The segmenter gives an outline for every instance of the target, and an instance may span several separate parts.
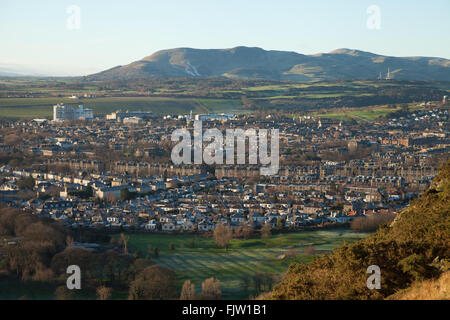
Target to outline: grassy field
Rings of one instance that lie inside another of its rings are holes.
[[[368,234],[356,233],[346,230],[334,230],[332,231],[307,231],[295,233],[275,235],[268,239],[232,240],[228,250],[217,247],[213,239],[200,237],[177,235],[131,235],[129,244],[143,256],[150,252],[151,259],[156,263],[167,267],[175,271],[179,277],[180,285],[186,280],[190,280],[195,283],[198,291],[202,281],[207,278],[214,277],[220,280],[224,299],[245,299],[253,291],[243,292],[240,284],[243,276],[253,276],[257,271],[279,275],[286,270],[292,262],[308,262],[313,259],[313,255],[306,253],[305,249],[313,246],[318,254],[329,252],[346,241],[350,243],[365,237]],[[277,258],[292,249],[296,251],[298,257],[281,259]],[[154,248],[159,248],[160,254],[157,259],[153,254]],[[169,247],[171,243],[176,247],[172,252]],[[194,248],[189,247],[192,240],[194,244]]]
[[[185,83],[181,82],[177,85],[160,83],[152,86],[151,91],[154,96],[141,96],[142,92],[133,86],[117,87],[106,90],[103,85],[86,82],[76,83],[74,79],[19,79],[5,80],[0,79],[0,94],[7,97],[10,91],[17,93],[38,94],[48,98],[0,98],[0,118],[15,119],[52,117],[52,105],[61,102],[74,105],[83,103],[87,108],[93,108],[95,116],[101,116],[119,109],[134,111],[140,110],[151,111],[157,114],[188,114],[191,110],[195,113],[241,113],[249,111],[242,108],[241,97],[245,96],[260,106],[269,109],[279,105],[295,106],[300,109],[305,108],[316,100],[325,108],[330,107],[355,106],[352,101],[357,98],[365,100],[364,105],[371,106],[371,97],[378,94],[378,90],[385,89],[396,90],[400,91],[408,87],[416,88],[425,92],[434,87],[450,92],[448,83],[434,82],[428,84],[365,80],[351,81],[282,82],[270,83],[263,85],[248,86],[244,83],[239,87],[227,84],[223,86],[213,86],[200,95],[196,90],[196,84],[189,82]],[[359,109],[342,112],[329,111],[318,116],[344,120],[355,120],[371,121],[391,111],[377,107],[376,109],[360,108],[361,104],[357,104]],[[73,94],[80,96],[84,94],[94,94],[99,98],[74,100],[67,97]],[[331,101],[341,101],[336,105]]]
[[[47,118],[52,116],[52,106],[58,103],[65,103],[71,105],[83,104],[87,108],[93,108],[95,116],[101,116],[119,109],[134,111],[151,111],[157,114],[188,114],[191,110],[195,113],[219,112],[230,113],[239,112],[241,104],[240,100],[216,99],[197,99],[175,98],[151,97],[110,97],[106,98],[86,99],[77,100],[66,98],[4,98],[0,99],[0,118],[14,119],[21,118]]]
[[[54,293],[56,286],[52,284],[45,284],[32,282],[28,282],[25,286],[23,282],[18,280],[8,279],[0,277],[0,300],[12,300],[25,299],[34,300],[50,300],[54,299]]]
[[[327,231],[312,231],[275,235],[267,239],[232,240],[227,250],[218,247],[212,238],[183,235],[130,235],[129,247],[144,258],[149,251],[151,258],[155,263],[169,268],[175,271],[178,277],[180,287],[185,280],[191,280],[196,286],[197,291],[200,291],[201,283],[206,278],[214,277],[220,280],[224,299],[246,299],[255,293],[253,289],[244,292],[241,285],[241,280],[243,276],[251,277],[258,272],[268,273],[279,275],[288,269],[289,265],[295,262],[305,263],[311,261],[316,254],[322,254],[330,251],[345,242],[351,243],[367,236],[368,234],[351,232],[350,230],[331,230]],[[26,283],[0,275],[0,300],[16,300],[21,298],[50,300],[55,298],[56,283],[38,283],[31,281]],[[91,290],[84,290],[75,295],[74,299],[96,299],[95,292]],[[114,291],[112,299],[127,299],[129,292],[125,291]],[[286,254],[288,250],[294,250],[298,256],[290,258],[279,259],[280,255]],[[155,257],[153,253],[156,247],[161,251],[159,257]],[[313,254],[307,251],[312,247],[317,251]],[[170,250],[170,244],[175,245],[175,250]],[[195,247],[189,247],[192,240]]]
[[[372,122],[377,120],[379,117],[384,116],[395,111],[400,109],[398,107],[382,106],[376,106],[372,107],[360,108],[347,109],[343,110],[341,109],[337,110],[333,110],[323,113],[314,113],[313,115],[320,118],[324,118],[348,121],[352,120]],[[423,109],[425,107],[416,105],[412,105],[408,107],[410,111]]]

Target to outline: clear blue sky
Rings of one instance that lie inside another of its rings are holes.
[[[435,56],[450,59],[450,0],[345,0],[341,1],[331,0],[182,0],[144,1],[60,0],[50,1],[0,0],[0,67],[11,66],[44,74],[59,75],[84,75],[115,66],[126,64],[149,55],[158,50],[179,47],[208,48],[228,48],[241,45],[261,47],[265,49],[294,51],[307,54],[326,52],[339,48],[350,48],[397,56]],[[370,5],[378,5],[381,10],[381,30],[369,30],[366,23],[369,16],[366,11]],[[69,5],[78,5],[81,10],[80,30],[70,30],[65,26],[69,15],[66,10]]]

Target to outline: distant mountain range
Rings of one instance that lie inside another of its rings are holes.
[[[24,77],[44,77],[46,76],[41,73],[37,72],[36,71],[23,66],[11,65],[0,64],[0,77],[19,77],[17,78]]]
[[[118,66],[108,70],[85,77],[86,80],[121,80],[159,78],[194,78],[223,77],[237,79],[255,79],[300,81],[321,80],[356,79],[368,79],[385,78],[389,75],[390,79],[403,80],[439,80],[450,81],[450,60],[442,58],[426,57],[391,57],[350,49],[340,49],[327,53],[311,55],[305,55],[294,52],[280,51],[268,51],[255,47],[237,47],[230,49],[202,49],[180,48],[159,51],[147,57],[124,66]]]
[[[24,74],[16,72],[13,70],[12,70],[5,68],[0,67],[0,76],[3,77],[20,77],[25,76]]]

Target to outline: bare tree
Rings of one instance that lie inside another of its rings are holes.
[[[180,300],[194,300],[195,298],[195,285],[191,283],[191,281],[190,280],[186,280],[183,285],[182,288],[180,298]]]
[[[122,232],[120,235],[121,240],[123,247],[123,251],[125,255],[128,255],[128,242],[130,238],[131,237],[126,235]]]
[[[56,288],[55,292],[55,296],[56,300],[72,300],[73,298],[72,292],[64,285],[65,286],[60,286]]]
[[[113,204],[117,202],[117,198],[114,194],[109,192],[109,193],[106,194],[105,197],[106,202],[110,204]]]
[[[129,300],[166,300],[178,298],[177,282],[176,275],[172,270],[156,265],[154,266],[150,266],[146,268],[138,274],[135,280],[131,283],[129,291]]]
[[[74,241],[73,237],[69,236],[67,236],[66,239],[66,247],[68,248],[72,247],[73,243],[74,245]]]
[[[247,239],[252,235],[253,231],[253,230],[252,226],[242,223],[235,231],[234,233],[236,238],[240,238]]]
[[[104,286],[101,286],[96,289],[96,291],[98,300],[106,300],[110,299],[112,293],[112,289]]]
[[[271,231],[272,229],[270,225],[268,224],[264,225],[261,229],[261,237],[265,239],[269,238],[271,235]]]
[[[233,234],[231,229],[221,224],[220,224],[215,228],[214,232],[214,236],[215,240],[218,245],[227,249],[228,244],[229,242],[232,238]]]
[[[220,289],[220,280],[219,280],[212,277],[207,279],[202,282],[202,293],[201,295],[202,299],[207,300],[217,300],[221,299],[221,295],[222,293]]]

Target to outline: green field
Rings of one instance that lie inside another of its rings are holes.
[[[119,109],[133,111],[151,111],[157,114],[188,114],[191,110],[195,113],[222,112],[227,113],[234,113],[239,112],[241,104],[240,100],[219,99],[199,99],[177,98],[149,97],[110,97],[106,98],[84,99],[77,100],[66,98],[0,98],[0,118],[14,119],[21,118],[48,118],[52,116],[52,106],[58,103],[65,103],[71,105],[83,104],[87,108],[93,108],[95,116],[101,116],[110,113]]]
[[[129,247],[141,257],[146,257],[149,251],[152,261],[175,271],[178,277],[180,288],[184,281],[189,279],[195,283],[197,291],[200,291],[201,283],[205,278],[214,277],[220,280],[223,299],[246,299],[255,293],[252,289],[244,293],[241,286],[241,280],[243,276],[251,277],[258,272],[271,273],[275,275],[279,275],[288,269],[289,265],[295,262],[305,263],[311,261],[315,255],[329,252],[345,242],[350,243],[366,237],[369,234],[361,233],[355,233],[349,230],[334,230],[322,231],[318,230],[276,235],[266,239],[232,240],[227,250],[218,247],[213,239],[199,236],[154,234],[130,235]],[[53,283],[25,282],[0,275],[0,300],[10,299],[14,300],[22,298],[46,300],[55,298],[55,288],[62,284]],[[84,290],[75,295],[74,299],[95,299],[95,292],[91,290]],[[112,299],[127,299],[128,294],[127,290],[115,290]],[[293,250],[297,253],[297,257],[281,259],[277,257]],[[155,257],[153,253],[155,248],[159,248],[160,252],[159,257]],[[305,252],[305,250],[312,247],[316,250],[315,254]],[[170,243],[175,246],[175,250],[169,250]],[[194,243],[194,248],[190,247],[191,239]]]
[[[320,118],[325,118],[339,120],[348,121],[352,120],[372,122],[377,120],[379,117],[388,115],[388,114],[400,109],[399,107],[381,106],[373,106],[375,107],[357,108],[341,110],[333,110],[323,113],[314,113],[313,115]],[[425,108],[422,106],[416,105],[412,105],[408,107],[410,111],[419,110]]]
[[[312,231],[275,235],[268,239],[231,240],[228,251],[217,246],[212,238],[177,235],[131,235],[129,245],[143,257],[149,251],[152,260],[156,263],[167,267],[175,271],[179,278],[181,284],[188,279],[194,282],[198,291],[202,280],[211,277],[220,279],[224,299],[245,299],[253,292],[246,293],[242,291],[240,283],[243,276],[252,276],[257,272],[266,272],[278,275],[287,270],[290,264],[294,262],[308,262],[313,259],[313,255],[305,253],[305,249],[313,246],[318,254],[329,252],[346,241],[350,243],[363,238],[368,234],[356,233],[347,230],[335,230],[331,231]],[[298,257],[282,259],[276,258],[292,249],[296,251]],[[160,254],[157,259],[152,253],[155,247],[160,248]],[[194,240],[195,248],[190,248],[190,240]],[[172,252],[168,247],[172,243],[176,247]]]
[[[449,82],[414,83],[367,80],[349,81],[282,82],[248,83],[244,82],[234,83],[225,82],[211,83],[207,80],[189,81],[165,81],[149,82],[145,88],[132,82],[126,84],[94,83],[68,79],[0,79],[0,96],[9,98],[0,98],[0,119],[48,118],[52,117],[52,105],[62,102],[70,105],[83,104],[88,108],[93,109],[96,116],[102,116],[119,109],[134,111],[140,110],[153,112],[158,115],[169,114],[188,114],[191,110],[195,113],[240,113],[249,112],[249,108],[242,108],[242,98],[245,97],[259,107],[269,109],[287,107],[302,110],[356,107],[350,111],[338,112],[331,110],[318,116],[335,119],[371,121],[386,113],[390,110],[361,108],[364,106],[373,106],[372,98],[380,94],[389,96],[377,104],[391,104],[389,97],[395,98],[400,94],[407,93],[411,97],[410,102],[421,100],[423,96],[430,95],[438,88],[443,96],[450,91]],[[86,94],[98,96],[97,98],[75,99],[68,98],[73,94],[80,96]],[[39,98],[12,98],[16,96],[39,96]],[[147,92],[153,96],[144,96],[143,92]],[[416,96],[409,94],[412,89]]]

